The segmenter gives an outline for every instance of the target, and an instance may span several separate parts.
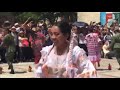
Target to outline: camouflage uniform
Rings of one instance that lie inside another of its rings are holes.
[[[120,33],[117,33],[116,35],[112,37],[112,41],[110,45],[110,48],[115,51],[115,56],[117,60],[117,61],[119,64],[120,67]],[[120,68],[119,67],[119,69],[120,69]]]
[[[9,69],[11,69],[11,72],[10,73],[14,74],[14,71],[12,63],[14,58],[15,50],[15,46],[14,37],[10,34],[8,34],[4,36],[3,41],[0,47],[3,48],[1,47],[5,47],[6,48],[6,52],[5,56],[9,66]]]

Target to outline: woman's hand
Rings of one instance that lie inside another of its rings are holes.
[[[79,74],[78,73],[77,78],[89,78],[89,71],[88,73]]]
[[[42,67],[42,71],[46,79],[47,77],[48,79],[49,74],[48,73],[48,66],[47,65],[43,65]]]
[[[68,78],[68,75],[66,70],[62,75],[64,79],[65,78]]]

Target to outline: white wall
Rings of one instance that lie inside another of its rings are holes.
[[[90,21],[100,22],[100,12],[78,12],[77,15],[77,21],[82,21],[87,23],[90,24]]]

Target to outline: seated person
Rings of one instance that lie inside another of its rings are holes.
[[[108,49],[109,45],[109,41],[106,41],[103,46],[102,49],[104,54],[104,58],[108,57],[106,58],[111,59],[112,59],[112,55],[111,54],[112,52]]]

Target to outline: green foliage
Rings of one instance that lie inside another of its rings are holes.
[[[30,17],[35,21],[37,21],[39,19],[39,15],[38,15],[33,12],[25,12],[21,13],[16,13],[15,17],[16,21],[24,22]]]
[[[24,22],[30,17],[34,20],[36,21],[41,20],[45,20],[46,18],[50,20],[51,23],[55,22],[56,18],[62,16],[64,16],[66,20],[69,20],[69,17],[71,17],[71,21],[75,21],[76,19],[76,13],[74,12],[14,12],[13,14],[15,17],[16,21]]]

